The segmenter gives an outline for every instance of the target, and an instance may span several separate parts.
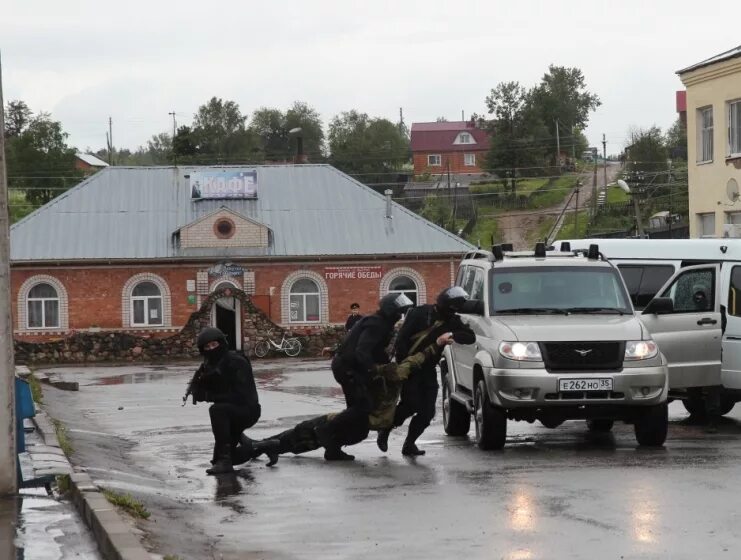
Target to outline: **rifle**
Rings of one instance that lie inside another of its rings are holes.
[[[196,371],[188,383],[185,395],[183,397],[183,402],[182,407],[186,404],[188,397],[192,395],[192,400],[194,405],[198,402],[197,393],[200,393],[200,384],[202,383],[205,372],[205,364],[202,364]]]

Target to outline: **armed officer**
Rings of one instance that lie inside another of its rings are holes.
[[[473,344],[476,338],[472,329],[463,323],[457,313],[462,310],[469,297],[463,288],[457,286],[443,290],[438,296],[435,304],[421,305],[409,311],[397,337],[395,349],[397,363],[401,362],[406,358],[413,347],[424,347],[434,341],[443,333],[451,332],[454,341],[459,344]],[[393,426],[401,426],[408,417],[413,416],[408,429],[407,436],[402,448],[402,454],[409,456],[425,455],[425,451],[418,448],[415,442],[429,425],[434,417],[439,386],[437,379],[436,366],[442,354],[441,346],[435,360],[428,360],[419,371],[414,373],[405,381],[401,394],[401,400],[397,406]],[[377,446],[385,453],[388,449],[388,439],[391,429],[378,431]]]
[[[332,361],[332,370],[335,377],[342,387],[348,407],[325,425],[317,428],[317,435],[325,449],[325,460],[353,460],[353,456],[343,452],[340,447],[361,441],[368,435],[369,429],[368,418],[372,405],[369,395],[369,385],[375,366],[389,363],[390,359],[386,350],[391,340],[395,325],[414,303],[403,292],[385,295],[379,302],[379,308],[374,314],[363,317],[349,332]]]

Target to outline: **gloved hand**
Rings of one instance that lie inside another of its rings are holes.
[[[452,332],[448,332],[439,336],[436,341],[437,345],[442,347],[448,345],[453,344],[454,341]]]

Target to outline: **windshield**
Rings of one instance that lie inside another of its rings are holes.
[[[599,313],[612,314],[633,313],[632,309],[619,273],[610,267],[572,266],[564,267],[545,266],[541,267],[499,268],[490,270],[490,296],[491,314],[562,313]]]

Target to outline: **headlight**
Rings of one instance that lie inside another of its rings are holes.
[[[534,342],[502,342],[499,346],[499,353],[504,357],[512,360],[521,361],[542,361],[542,357],[538,343]]]
[[[626,361],[644,360],[656,357],[658,353],[658,348],[655,342],[651,340],[644,341],[630,341],[626,342],[625,353],[624,357]]]

